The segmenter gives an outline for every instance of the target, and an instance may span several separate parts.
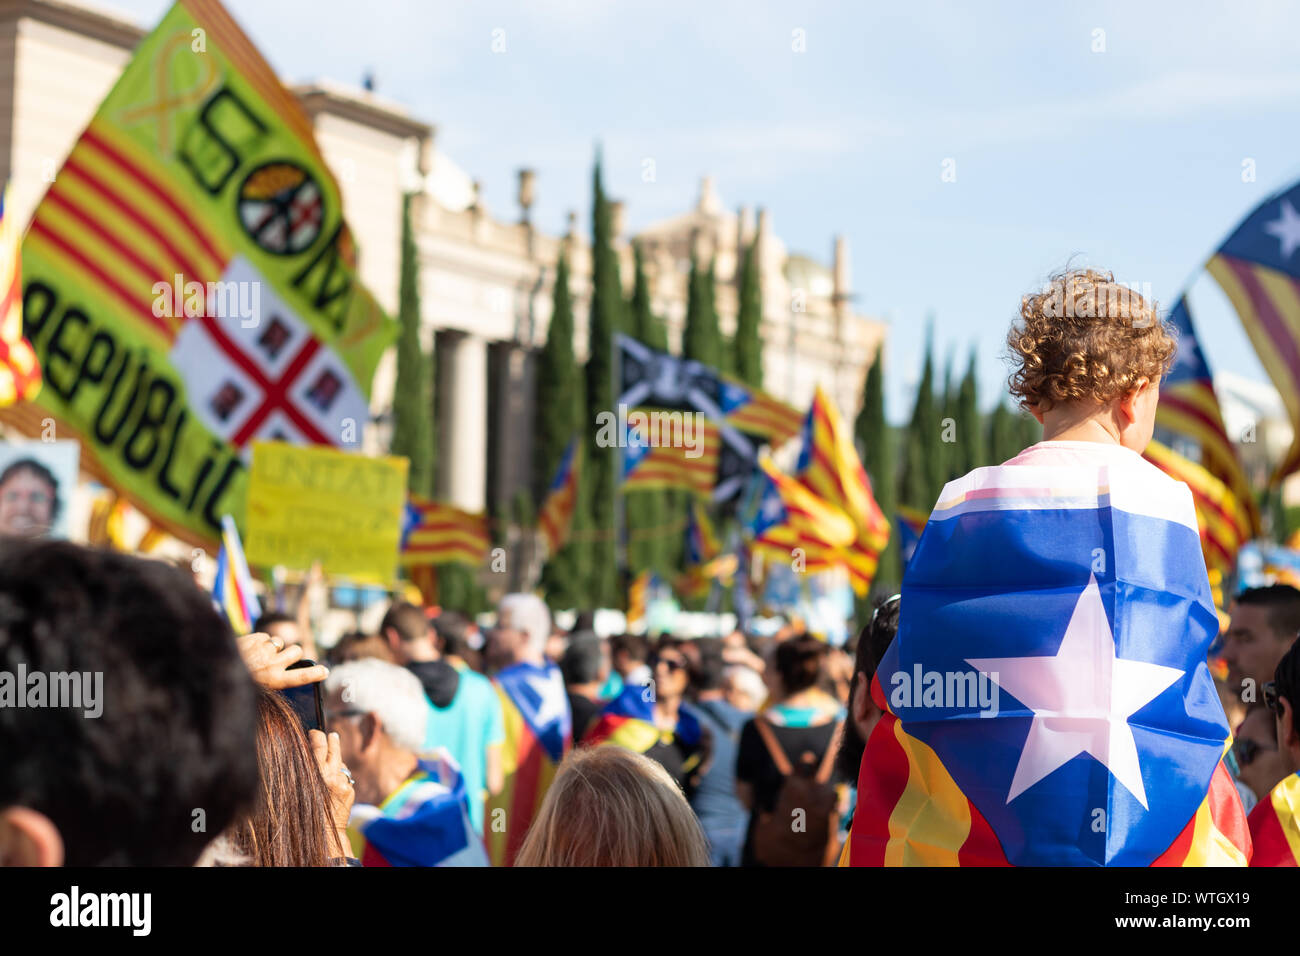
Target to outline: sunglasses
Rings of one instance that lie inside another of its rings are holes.
[[[661,664],[665,666],[671,671],[675,672],[685,670],[687,666],[684,661],[674,658],[659,657],[654,660],[652,666],[656,667]]]
[[[1264,701],[1268,709],[1276,713],[1281,714],[1279,703],[1276,681],[1268,681],[1262,687]]]
[[[1233,742],[1232,752],[1239,767],[1246,767],[1263,751],[1276,749],[1263,747],[1253,740],[1249,739],[1239,739]]]

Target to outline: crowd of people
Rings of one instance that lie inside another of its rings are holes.
[[[0,674],[39,675],[0,701],[0,865],[430,866],[814,866],[850,862],[856,786],[871,780],[873,731],[886,718],[875,677],[908,610],[899,595],[880,601],[847,646],[838,649],[792,625],[769,637],[743,631],[712,638],[596,633],[581,615],[573,630],[559,629],[539,595],[507,594],[486,628],[451,609],[395,601],[373,633],[347,633],[320,661],[308,615],[271,612],[238,640],[191,574],[162,562],[57,541],[11,539],[0,546]],[[1160,374],[1174,353],[1159,324],[1078,310],[1066,321],[1037,307],[1011,340],[1021,360],[1012,384],[1044,423],[1045,439],[1009,464],[1118,468],[1150,441]],[[1294,800],[1299,766],[1300,590],[1279,584],[1242,591],[1234,600],[1218,654],[1228,671],[1216,681],[1234,741],[1225,759],[1246,811]],[[1084,285],[1095,298],[1109,279],[1082,272],[1058,280],[1058,291]],[[1295,830],[1296,813],[1249,819]],[[1287,832],[1277,846],[1300,845],[1300,832]],[[94,686],[98,704],[72,692]]]

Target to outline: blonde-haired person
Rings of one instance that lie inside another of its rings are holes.
[[[516,866],[608,867],[615,866],[710,866],[708,847],[697,819],[679,788],[659,763],[620,747],[585,747],[574,751],[563,761],[515,861]]]

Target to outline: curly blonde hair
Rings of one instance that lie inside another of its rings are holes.
[[[1023,296],[1019,320],[1013,323],[1006,342],[1014,366],[1008,386],[1023,407],[1046,411],[1061,403],[1090,402],[1102,405],[1130,392],[1143,376],[1153,382],[1168,370],[1178,346],[1173,328],[1159,319],[1155,302],[1147,302],[1140,294],[1114,280],[1112,273],[1085,269],[1056,273],[1040,293]]]

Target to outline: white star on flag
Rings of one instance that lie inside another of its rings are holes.
[[[1111,774],[1148,810],[1135,739],[1127,719],[1185,674],[1176,668],[1115,657],[1114,638],[1094,575],[1078,599],[1056,656],[984,659],[967,659],[969,663],[1035,712],[1010,788],[1007,803],[1081,753],[1087,753],[1107,767]]]
[[[539,701],[535,716],[536,725],[544,727],[562,718],[566,701],[565,691],[558,670],[545,675],[527,675],[524,680],[530,688],[539,695]]]
[[[1264,225],[1265,231],[1279,239],[1280,245],[1280,255],[1283,260],[1289,259],[1296,248],[1300,246],[1300,215],[1288,200],[1283,200],[1280,205],[1280,218],[1269,222]]]

